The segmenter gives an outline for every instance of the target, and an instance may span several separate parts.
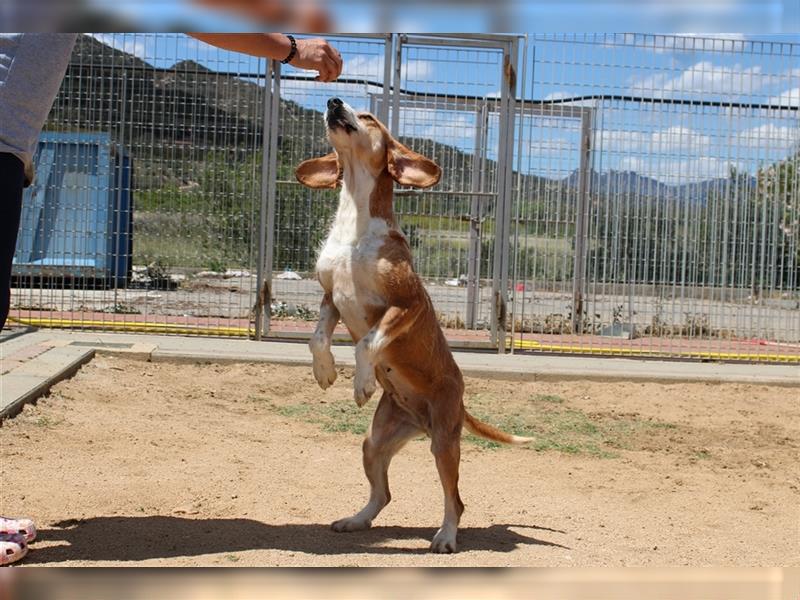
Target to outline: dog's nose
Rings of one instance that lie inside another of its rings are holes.
[[[327,108],[331,110],[332,110],[343,105],[343,101],[341,99],[337,98],[333,97],[335,98],[330,98],[327,102]]]

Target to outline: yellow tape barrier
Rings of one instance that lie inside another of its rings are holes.
[[[692,350],[672,352],[634,348],[594,347],[588,346],[540,343],[536,340],[509,340],[507,347],[513,345],[514,349],[603,356],[632,356],[675,357],[705,360],[741,360],[761,362],[776,362],[800,364],[800,355],[784,354],[696,351]],[[248,337],[253,334],[253,329],[242,327],[208,326],[185,326],[176,324],[143,322],[51,319],[30,317],[14,318],[9,317],[9,321],[37,327],[66,328],[87,328],[114,331],[141,332],[168,334],[228,336],[235,337]]]

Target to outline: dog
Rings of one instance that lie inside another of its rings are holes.
[[[532,439],[507,434],[471,416],[463,406],[464,381],[438,322],[431,299],[415,271],[409,244],[398,226],[393,211],[393,184],[423,188],[434,186],[442,176],[439,165],[399,143],[373,114],[355,111],[338,98],[330,98],[324,115],[327,136],[335,151],[301,163],[294,172],[299,182],[311,188],[341,188],[337,212],[316,264],[317,277],[324,291],[318,325],[310,340],[314,376],[323,391],[335,382],[337,374],[330,346],[335,327],[341,318],[355,344],[354,400],[361,408],[376,391],[377,382],[384,389],[363,446],[363,465],[371,487],[369,501],[359,513],[332,523],[333,531],[346,532],[366,529],[391,499],[387,474],[391,458],[412,438],[427,433],[444,492],[445,506],[443,524],[432,539],[431,550],[442,554],[457,551],[457,528],[464,509],[458,490],[461,427],[483,438],[506,443],[525,443]]]

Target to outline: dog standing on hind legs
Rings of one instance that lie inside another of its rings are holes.
[[[463,407],[464,382],[439,325],[430,298],[414,270],[409,245],[398,227],[393,211],[393,183],[424,189],[438,183],[442,171],[434,162],[400,144],[372,114],[355,111],[336,97],[328,100],[325,118],[327,137],[335,149],[331,154],[302,162],[295,171],[298,181],[311,188],[341,188],[337,213],[317,261],[317,276],[324,290],[319,323],[310,341],[315,379],[324,390],[334,383],[337,375],[330,347],[334,329],[341,318],[356,345],[355,354],[354,400],[362,407],[381,384],[383,392],[363,447],[363,465],[371,487],[368,503],[357,514],[332,523],[335,532],[355,531],[367,528],[390,500],[387,472],[392,458],[410,439],[424,432],[431,438],[431,447],[443,488],[445,502],[443,523],[432,540],[431,551],[443,553],[456,551],[457,526],[464,509],[458,490],[461,427],[479,436],[506,443],[525,443],[531,439],[504,433],[472,417]]]

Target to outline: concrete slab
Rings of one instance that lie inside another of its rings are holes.
[[[708,363],[681,361],[640,360],[609,357],[582,357],[539,355],[490,356],[476,353],[456,353],[456,359],[463,372],[478,377],[545,381],[568,380],[619,381],[646,381],[664,383],[702,382],[707,383],[739,383],[790,386],[800,386],[800,365],[786,365],[729,363]]]
[[[800,366],[793,364],[757,364],[677,361],[565,356],[538,354],[499,355],[493,352],[460,351],[453,354],[464,373],[472,376],[518,380],[565,380],[576,379],[604,381],[652,381],[668,383],[689,382],[762,384],[767,385],[800,386]],[[228,362],[270,362],[280,364],[311,365],[311,356],[305,342],[258,342],[240,339],[90,333],[50,331],[51,339],[68,339],[72,341],[95,341],[94,349],[104,354],[109,344],[128,343],[151,347],[150,360]],[[333,346],[333,352],[338,364],[345,366],[354,366],[353,345]]]
[[[26,403],[31,402],[45,394],[56,383],[71,376],[84,364],[91,360],[95,354],[94,348],[63,346],[49,349],[0,377],[0,421],[13,416],[19,412]]]
[[[33,331],[33,328],[26,326],[18,326],[9,322],[6,325],[0,332],[0,343],[4,342]]]

